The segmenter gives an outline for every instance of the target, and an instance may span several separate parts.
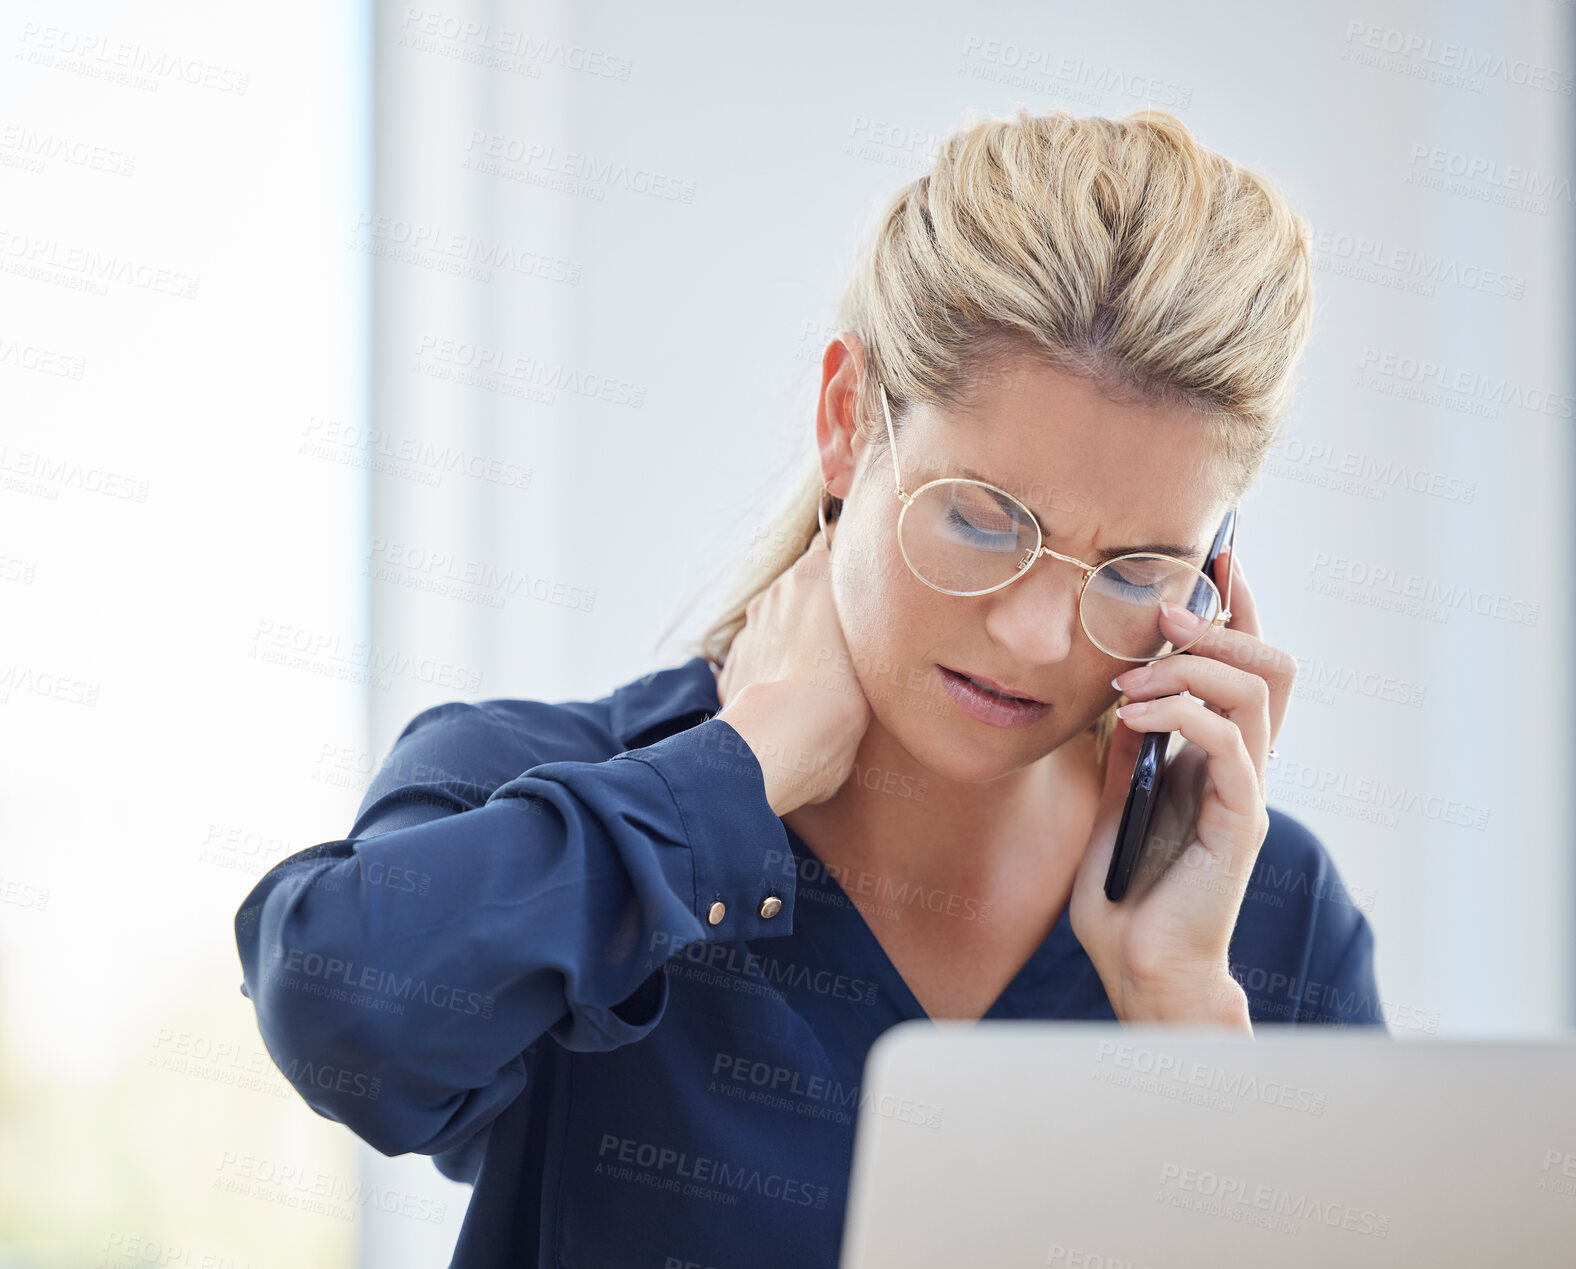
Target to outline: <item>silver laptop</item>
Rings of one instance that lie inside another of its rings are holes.
[[[1080,1022],[918,1022],[894,1026],[871,1047],[861,1093],[840,1269],[1054,1266],[1058,1269],[1176,1269],[1182,1267],[1474,1266],[1576,1266],[1576,1040],[1395,1040],[1358,1029],[1260,1026],[1253,1038],[1206,1030]]]

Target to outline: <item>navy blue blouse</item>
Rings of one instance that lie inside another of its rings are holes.
[[[723,719],[710,664],[697,656],[585,703],[499,700],[434,705],[408,723],[372,783],[348,837],[298,851],[266,872],[234,919],[244,981],[268,1052],[307,1103],[386,1154],[429,1153],[444,1176],[474,1184],[452,1269],[545,1266],[832,1268],[838,1261],[864,1057],[875,1038],[900,1020],[927,1018],[840,882],[771,810],[755,755]],[[1313,834],[1275,808],[1230,946],[1231,969],[1246,990],[1253,1021],[1383,1025],[1373,969],[1373,932]],[[984,1017],[1114,1019],[1112,1008],[1065,912]]]

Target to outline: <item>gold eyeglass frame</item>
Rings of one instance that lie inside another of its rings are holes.
[[[896,495],[903,503],[898,519],[897,534],[900,551],[912,574],[925,585],[941,593],[961,597],[972,597],[995,592],[1020,579],[1043,554],[1079,567],[1083,575],[1078,594],[1078,614],[1084,633],[1097,648],[1116,659],[1139,663],[1152,663],[1184,651],[1230,620],[1231,573],[1228,573],[1226,593],[1223,599],[1215,582],[1204,572],[1186,561],[1173,556],[1150,552],[1136,552],[1114,557],[1094,567],[1074,557],[1057,552],[1044,544],[1044,536],[1038,520],[1022,502],[1006,490],[977,479],[962,477],[943,477],[928,481],[911,494],[904,489],[898,460],[895,434],[883,384],[877,381],[893,463]],[[1023,519],[1035,527],[1036,548],[1026,552],[1013,575],[997,585],[979,591],[959,592],[936,586],[922,575],[907,554],[902,535],[904,517],[919,495],[934,486],[946,483],[977,485],[1003,498],[1024,512]],[[1220,608],[1212,621],[1187,643],[1154,657],[1130,657],[1110,651],[1089,632],[1082,607],[1089,580],[1099,571],[1127,560],[1158,559],[1191,570],[1215,592]],[[1233,553],[1240,511],[1239,503],[1232,524],[1228,551]]]

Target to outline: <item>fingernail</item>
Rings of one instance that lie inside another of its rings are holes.
[[[1129,692],[1144,685],[1148,680],[1149,676],[1148,667],[1140,667],[1123,673],[1112,680],[1112,684],[1118,691]]]

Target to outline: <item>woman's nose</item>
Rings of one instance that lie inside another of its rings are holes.
[[[1076,567],[1043,555],[1027,572],[996,593],[984,598],[990,603],[986,618],[987,629],[993,639],[1025,664],[1047,664],[1064,660],[1070,655],[1081,630],[1078,603],[1082,575]]]

